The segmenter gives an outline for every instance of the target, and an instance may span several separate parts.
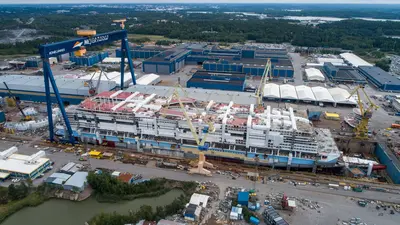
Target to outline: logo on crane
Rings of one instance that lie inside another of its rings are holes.
[[[73,48],[81,47],[83,44],[83,42],[81,42],[77,41],[73,46]]]

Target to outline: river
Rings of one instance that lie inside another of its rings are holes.
[[[12,215],[3,222],[2,225],[50,225],[58,224],[59,225],[82,225],[96,215],[102,212],[109,213],[114,211],[123,214],[127,214],[129,210],[137,211],[142,205],[149,205],[153,207],[153,209],[158,206],[163,206],[172,203],[173,200],[183,194],[183,191],[175,189],[163,195],[151,198],[143,198],[130,201],[124,201],[116,203],[99,203],[93,197],[81,202],[75,202],[67,200],[52,199],[36,207],[31,207],[25,208]]]

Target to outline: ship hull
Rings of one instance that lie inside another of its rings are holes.
[[[259,159],[258,165],[279,168],[312,168],[316,166],[327,168],[336,166],[337,158],[330,161],[326,161],[294,157],[290,161],[288,156],[276,155],[261,154],[236,150],[213,148],[211,147],[207,150],[199,150],[197,146],[168,142],[135,138],[119,138],[115,136],[104,136],[102,139],[102,144],[111,147],[118,147],[131,149],[135,149],[139,152],[175,157],[186,158],[196,158],[201,151],[208,159],[230,162],[255,165],[255,156],[257,155]],[[86,134],[82,137],[90,137],[94,141],[94,134]],[[99,144],[96,140],[93,144]]]

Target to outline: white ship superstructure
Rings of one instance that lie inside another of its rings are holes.
[[[228,103],[218,103],[218,99],[205,102],[186,97],[179,98],[184,106],[184,110],[180,107],[178,99],[137,92],[112,91],[101,93],[94,97],[85,100],[78,106],[72,106],[67,110],[78,137],[84,140],[100,144],[105,143],[117,146],[152,151],[168,151],[185,154],[196,154],[201,150],[207,156],[239,160],[252,162],[257,155],[260,163],[284,166],[310,167],[316,164],[335,165],[340,154],[332,137],[329,130],[313,128],[311,123],[302,112],[297,112],[291,108],[287,109],[276,109],[269,106],[263,107],[257,107],[253,105],[242,105],[236,104],[232,101]],[[187,121],[184,112],[186,112],[195,130],[195,134],[201,139],[206,138],[204,146],[199,147]]]

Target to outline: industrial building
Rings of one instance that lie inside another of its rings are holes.
[[[72,191],[80,192],[84,190],[87,184],[87,180],[88,172],[77,172],[71,176],[64,184],[64,189]]]
[[[207,207],[207,203],[208,203],[209,196],[201,194],[195,193],[194,194],[193,193],[189,202],[191,204],[193,204],[198,206],[205,207],[203,208]]]
[[[14,146],[10,148],[1,152],[0,153],[0,178],[3,179],[9,177],[27,179],[35,179],[45,171],[49,169],[50,165],[50,161],[48,158],[44,158],[45,154],[43,150],[29,156],[27,155],[17,154],[18,148]]]
[[[313,68],[309,68],[305,69],[306,80],[309,81],[325,81],[325,77],[319,69]]]
[[[155,85],[161,82],[161,80],[160,76],[152,73],[153,74],[148,74],[144,75],[136,80],[136,84],[139,85]]]
[[[236,49],[219,49],[216,45],[208,46],[205,44],[183,44],[173,48],[166,50],[154,55],[143,62],[143,72],[147,73],[166,74],[170,74],[179,70],[186,64],[193,65],[203,65],[203,69],[210,71],[225,72],[237,72],[255,76],[260,76],[264,73],[264,69],[267,59],[270,59],[272,63],[272,74],[273,78],[293,78],[294,73],[291,62],[287,54],[287,51],[283,49],[254,49],[247,47]]]
[[[328,62],[324,63],[323,70],[326,76],[333,82],[346,83],[350,83],[365,84],[367,83],[366,79],[357,72],[353,67],[347,66],[334,66],[332,63]]]
[[[188,204],[188,205],[185,210],[184,216],[185,220],[191,221],[195,221],[199,220],[202,209],[202,207],[194,204]]]
[[[235,58],[230,59],[224,58],[217,61],[205,61],[203,64],[203,69],[210,71],[225,72],[237,72],[244,73],[248,75],[257,76],[262,76],[264,72],[266,63],[266,59],[233,59]],[[281,78],[292,79],[294,75],[294,71],[290,61],[271,62],[272,66],[271,65],[272,71],[272,78],[277,79]]]
[[[186,57],[190,54],[191,50],[181,49],[177,49],[171,49],[164,52],[158,54],[151,58],[144,61],[143,62],[143,72],[148,73],[152,73],[168,75],[177,71],[184,67]]]
[[[102,61],[109,56],[108,52],[97,52],[95,53],[88,53],[82,56],[77,56],[72,53],[69,59],[70,61],[75,63],[75,65],[81,66],[85,66],[90,67]]]
[[[263,98],[267,100],[276,101],[302,102],[315,104],[320,103],[329,103],[335,106],[340,105],[349,105],[353,106],[357,105],[357,101],[355,96],[350,97],[350,93],[346,90],[341,88],[334,88],[328,89],[324,87],[316,86],[318,87],[310,87],[302,85],[298,86],[295,86],[287,84],[282,85],[278,85],[274,83],[267,83],[264,88],[264,94]]]
[[[41,76],[15,75],[5,75],[0,77],[0,96],[3,97],[10,96],[3,82],[5,82],[14,95],[16,97],[21,100],[39,102],[46,102],[44,82],[44,78]],[[55,80],[64,103],[69,104],[78,104],[88,96],[90,87],[89,88],[88,82],[93,76],[93,74],[89,74],[83,77],[73,76],[56,76]],[[100,92],[112,90],[119,86],[120,80],[120,72],[108,73],[108,76],[102,76],[99,86],[98,92]],[[124,80],[124,85],[128,86],[132,81],[130,73],[125,73]],[[98,77],[99,73],[94,75],[94,79],[93,83],[97,88]],[[51,99],[53,103],[57,102],[52,89],[51,90]]]
[[[186,86],[189,88],[215,89],[219,90],[238,91],[244,91],[246,84],[246,75],[242,73],[222,73],[207,71],[197,71],[187,82]]]
[[[63,185],[71,176],[70,174],[60,173],[53,173],[44,181],[45,183],[53,185],[58,187],[62,187]]]
[[[400,92],[400,76],[392,75],[378,67],[372,66],[361,66],[358,68],[361,75],[362,75],[371,83],[379,89],[383,91],[385,91]]]
[[[166,50],[168,50],[164,48],[155,46],[153,47],[140,47],[138,46],[130,50],[131,54],[131,57],[134,59],[147,59],[152,57]],[[116,57],[121,57],[121,49],[116,49]]]
[[[358,56],[352,53],[343,53],[339,55],[343,58],[345,62],[352,66],[356,67],[365,66],[373,66],[373,65],[364,60]]]

